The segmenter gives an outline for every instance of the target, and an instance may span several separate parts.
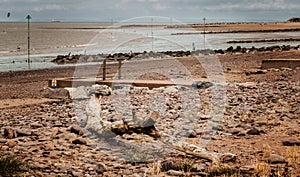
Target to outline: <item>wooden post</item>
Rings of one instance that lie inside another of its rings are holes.
[[[118,79],[121,79],[121,70],[122,60],[121,59],[117,60],[119,61],[118,70]]]
[[[104,59],[103,64],[103,80],[106,80],[106,63],[107,59]]]
[[[28,41],[27,40],[28,44],[28,50],[27,53],[28,51],[28,56],[27,60],[28,64],[28,68],[30,69],[30,22],[31,16],[29,15],[27,15],[26,19],[28,20],[27,25],[28,23],[28,39],[27,37]]]

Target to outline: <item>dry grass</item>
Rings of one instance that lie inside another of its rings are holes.
[[[149,169],[150,171],[149,170],[150,175],[157,175],[161,173],[161,167],[162,169],[161,161],[156,161],[158,162],[155,162],[151,164],[149,164]]]
[[[286,153],[285,155],[289,163],[292,164],[299,165],[300,163],[300,148],[296,146],[291,146],[293,147],[289,147],[286,149]]]
[[[262,177],[269,177],[271,174],[271,168],[269,164],[265,163],[256,163],[254,166],[254,173],[259,176]]]
[[[239,170],[235,168],[233,168],[225,164],[217,164],[213,166],[212,166],[209,171],[208,173],[208,177],[220,176],[225,177],[236,177],[243,176],[241,175]]]
[[[263,157],[262,157],[265,162],[267,162],[269,157],[271,156],[271,148],[269,144],[264,144],[262,150],[264,152]]]
[[[0,159],[0,176],[16,176],[20,175],[20,174],[28,171],[28,169],[25,163],[22,162],[22,160],[14,156],[10,155],[6,156],[1,156]]]

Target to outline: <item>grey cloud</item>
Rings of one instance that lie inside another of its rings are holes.
[[[230,19],[239,17],[242,18],[262,18],[283,20],[292,15],[297,15],[300,8],[299,0],[108,0],[89,0],[85,1],[79,0],[47,0],[0,0],[0,11],[12,11],[12,19],[23,19],[24,14],[31,13],[41,19],[55,18],[56,19],[75,19],[88,20],[92,19],[96,20],[111,19],[123,19],[140,16],[166,16],[181,19],[188,19],[199,18],[205,16],[208,18],[221,19],[225,18]],[[3,20],[4,16],[0,16],[0,20]],[[258,16],[263,14],[263,17]]]

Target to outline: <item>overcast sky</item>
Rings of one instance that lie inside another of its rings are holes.
[[[0,0],[0,21],[25,21],[26,14],[31,14],[34,21],[49,21],[53,20],[72,21],[111,21],[112,18],[116,21],[124,20],[137,17],[148,16],[157,16],[170,17],[182,21],[202,21],[203,17],[206,17],[207,21],[269,21],[283,21],[296,16],[300,17],[300,4],[299,0]],[[11,12],[11,18],[6,17],[7,12]]]

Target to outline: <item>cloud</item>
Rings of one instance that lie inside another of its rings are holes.
[[[55,4],[45,4],[47,5],[37,6],[33,7],[32,10],[38,12],[48,10],[54,10],[56,11],[61,10],[65,10],[66,8],[64,6]]]
[[[86,1],[78,0],[47,0],[0,0],[0,8],[15,12],[12,18],[17,18],[22,19],[24,15],[33,12],[42,19],[46,19],[50,16],[65,19],[71,18],[74,19],[124,19],[141,16],[166,16],[180,19],[197,18],[206,16],[208,18],[240,18],[259,18],[284,19],[299,14],[300,8],[299,0],[108,0],[90,0]],[[259,17],[260,15],[264,17]]]
[[[227,1],[224,3],[214,4],[202,7],[204,8],[202,9],[209,10],[254,10],[252,11],[261,10],[298,10],[300,9],[300,5],[297,1],[293,0],[245,0],[236,1],[234,0],[230,0],[232,1]]]

